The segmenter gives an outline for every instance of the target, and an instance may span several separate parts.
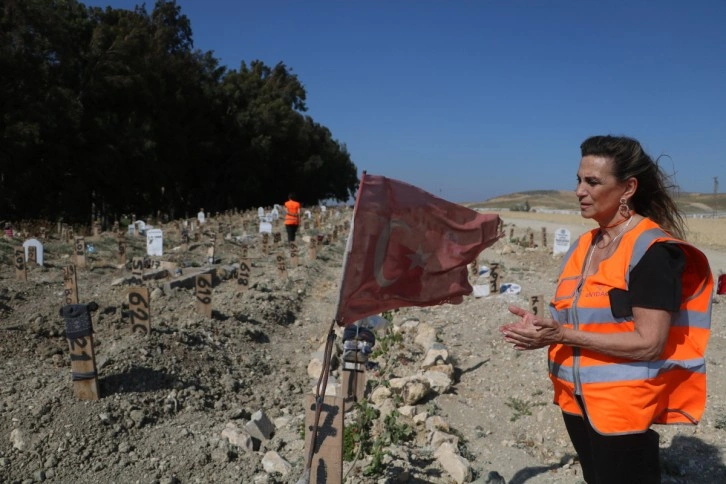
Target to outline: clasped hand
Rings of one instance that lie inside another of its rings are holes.
[[[510,324],[504,325],[499,328],[504,337],[505,341],[513,344],[514,349],[519,350],[529,350],[541,348],[562,341],[563,329],[559,323],[549,318],[542,319],[537,317],[532,313],[514,305],[509,305],[508,310],[513,314],[520,317],[519,321]]]

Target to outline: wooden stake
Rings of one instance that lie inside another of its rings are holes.
[[[285,258],[283,254],[279,252],[276,256],[277,267],[278,273],[278,277],[281,279],[287,279],[287,272],[285,262]]]
[[[85,254],[86,248],[85,241],[83,237],[74,237],[74,249],[75,265],[80,268],[86,268],[86,261]]]
[[[240,262],[240,267],[237,274],[237,285],[238,291],[243,292],[247,290],[250,286],[251,272],[251,264],[249,260],[244,257]]]
[[[311,238],[308,249],[308,257],[311,261],[316,259],[317,252],[316,247],[317,249],[317,243],[315,238]]]
[[[28,251],[28,255],[27,260],[28,266],[37,266],[37,249],[34,245],[29,245],[27,249]]]
[[[300,266],[299,265],[298,248],[296,243],[294,242],[290,242],[290,250],[291,266],[294,267]]]
[[[207,317],[212,317],[212,274],[200,274],[196,276],[196,286],[195,290],[197,311],[201,314]]]
[[[25,254],[23,248],[16,248],[14,251],[14,261],[16,276],[16,280],[27,281],[27,270],[25,262]]]
[[[541,229],[542,233],[542,245],[543,247],[547,247],[547,231],[546,227],[542,227]]]
[[[126,248],[127,250],[126,242],[123,240],[119,240],[118,243],[118,250],[119,264],[121,265],[125,265],[127,261]]]
[[[314,453],[310,476],[310,484],[342,484],[343,464],[342,460],[344,424],[343,415],[344,401],[341,397],[324,396],[321,408],[317,438],[314,444]],[[305,418],[306,456],[313,443],[312,439],[316,412],[315,395],[305,395],[305,407],[306,413]]]
[[[99,397],[95,359],[95,353],[92,334],[91,305],[79,304],[73,304],[62,307],[60,313],[65,320],[66,337],[69,341],[72,379],[76,397],[82,400],[97,400]]]
[[[69,305],[78,304],[79,302],[77,284],[77,273],[74,265],[63,267],[64,296],[64,304]]]
[[[141,331],[147,336],[150,334],[151,325],[150,324],[150,307],[149,290],[145,287],[129,287],[128,297],[129,305],[129,314],[132,332]]]
[[[489,275],[490,283],[490,294],[499,294],[499,270],[498,272],[499,264],[497,263],[491,263],[490,266],[490,277]]]
[[[363,401],[366,385],[366,375],[363,363],[343,362],[343,379],[342,386],[343,396],[345,403],[345,410],[346,412],[353,407],[354,404]]]
[[[530,309],[532,313],[536,316],[540,316],[544,314],[544,295],[535,295],[530,297]]]

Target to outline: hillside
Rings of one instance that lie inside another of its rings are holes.
[[[543,208],[555,210],[577,210],[577,200],[572,190],[533,190],[531,191],[517,192],[492,198],[479,202],[464,204],[472,208],[487,209],[515,209],[528,203],[532,209]],[[678,194],[676,201],[686,214],[694,214],[726,211],[726,193],[710,194],[687,192]]]

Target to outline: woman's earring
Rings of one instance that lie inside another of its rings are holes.
[[[632,215],[630,207],[628,206],[627,199],[625,198],[621,198],[620,201],[619,211],[622,216],[627,219],[629,219]]]

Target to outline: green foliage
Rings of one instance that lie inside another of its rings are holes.
[[[347,200],[357,187],[357,171],[345,146],[333,138],[331,131],[306,115],[306,94],[302,81],[282,62],[270,67],[259,61],[241,62],[239,70],[227,70],[211,53],[193,50],[192,24],[175,1],[157,0],[149,13],[143,5],[132,10],[86,7],[77,0],[54,1],[26,0],[6,2],[0,10],[0,102],[3,107],[0,141],[0,212],[12,219],[64,217],[66,222],[87,222],[91,215],[116,220],[123,214],[134,213],[140,218],[160,210],[173,218],[198,211],[201,206],[210,211],[267,206],[284,201],[289,190],[295,191],[303,204],[313,204],[324,199]]]
[[[395,333],[389,328],[384,331],[383,336],[377,339],[375,347],[371,354],[371,358],[374,359],[386,354],[397,344],[401,344],[403,340],[403,337],[401,333]]]
[[[531,411],[534,406],[540,406],[545,404],[538,401],[538,403],[534,403],[527,401],[514,397],[508,397],[508,401],[504,403],[514,410],[514,414],[510,419],[510,421],[514,421],[518,420],[521,416],[528,416],[532,415]]]
[[[510,206],[510,211],[517,212],[529,212],[531,208],[528,200],[524,200],[526,201],[522,204],[515,205],[511,207]]]

